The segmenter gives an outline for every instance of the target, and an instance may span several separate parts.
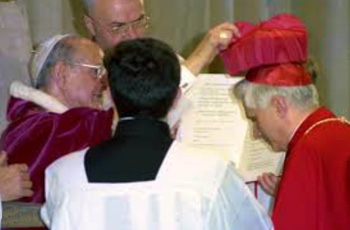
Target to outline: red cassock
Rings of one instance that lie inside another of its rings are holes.
[[[297,130],[289,144],[284,167],[282,179],[277,194],[272,217],[276,230],[350,230],[350,125],[345,121],[337,118],[328,110],[324,108],[319,108],[306,119]]]
[[[25,163],[29,166],[30,177],[33,183],[34,196],[20,200],[25,202],[44,203],[44,171],[52,162],[69,153],[91,146],[98,144],[105,140],[110,139],[113,116],[113,110],[105,111],[97,110],[89,108],[77,108],[71,109],[62,114],[51,113],[44,110],[35,104],[21,99],[11,98],[9,102],[7,117],[10,123],[4,132],[1,139],[2,149],[5,149],[8,154],[8,164],[19,163]]]

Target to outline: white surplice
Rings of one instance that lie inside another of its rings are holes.
[[[203,150],[199,152],[186,148],[175,141],[166,156],[155,180],[146,182],[126,183],[88,183],[84,167],[84,157],[87,149],[66,156],[53,163],[46,171],[46,202],[41,211],[41,215],[45,223],[53,230],[97,230],[111,229],[130,230],[225,230],[231,229],[248,230],[273,229],[270,218],[262,207],[255,199],[252,194],[238,175],[232,164],[217,157],[215,152]]]

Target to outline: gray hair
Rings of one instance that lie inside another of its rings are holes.
[[[52,70],[55,65],[58,61],[62,61],[66,63],[72,62],[76,50],[73,43],[69,41],[71,41],[72,37],[74,39],[79,37],[74,36],[71,36],[61,39],[58,43],[57,42],[46,59],[35,83],[34,87],[38,89],[39,88],[46,86],[50,79]]]
[[[265,108],[269,105],[271,98],[277,96],[281,96],[285,98],[293,106],[301,110],[309,110],[315,107],[319,106],[319,100],[317,91],[316,87],[312,84],[305,86],[287,87],[273,86],[261,84],[252,83],[244,79],[239,82],[233,87],[233,93],[236,98],[243,101],[244,105],[248,108],[254,109],[259,108]]]

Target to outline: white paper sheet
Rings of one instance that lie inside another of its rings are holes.
[[[255,181],[257,176],[264,172],[273,172],[278,174],[283,160],[283,154],[275,153],[271,150],[267,144],[261,140],[253,140],[249,130],[249,124],[245,116],[243,108],[237,100],[232,98],[230,90],[234,84],[242,79],[238,77],[233,78],[223,74],[203,74],[198,76],[197,81],[187,96],[190,105],[184,114],[182,120],[178,134],[178,140],[193,148],[201,149],[206,148],[214,149],[223,157],[234,162],[246,181]]]

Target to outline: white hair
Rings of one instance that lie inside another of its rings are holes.
[[[265,108],[269,105],[271,98],[277,96],[281,96],[285,98],[291,105],[301,110],[309,110],[315,107],[319,106],[319,100],[317,91],[316,87],[312,84],[305,86],[287,87],[273,86],[261,84],[252,83],[244,79],[239,82],[233,87],[233,93],[237,99],[242,100],[245,106],[252,109],[261,108]]]

